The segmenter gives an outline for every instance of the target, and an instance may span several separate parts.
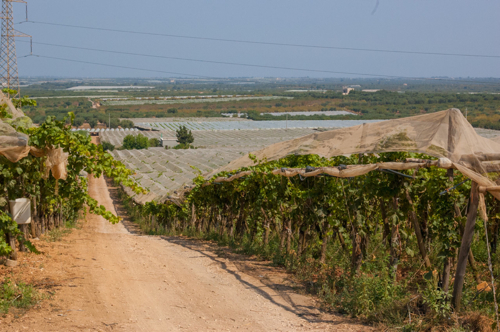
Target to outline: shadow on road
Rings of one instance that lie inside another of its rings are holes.
[[[262,261],[256,258],[232,252],[229,248],[219,246],[215,243],[197,239],[173,236],[157,236],[170,243],[181,246],[211,260],[232,277],[247,288],[252,290],[275,305],[280,307],[311,323],[325,323],[336,325],[354,323],[354,321],[346,317],[322,311],[312,304],[311,298],[297,293],[298,289],[305,288],[288,280],[290,276],[282,269],[272,266],[268,262]],[[138,225],[132,222],[120,201],[118,194],[118,188],[114,187],[112,181],[107,179],[108,188],[116,210],[119,216],[123,217],[122,224],[132,234],[140,236],[145,235]],[[232,270],[228,265],[228,261],[237,268]],[[251,282],[245,275],[255,278],[255,282]]]

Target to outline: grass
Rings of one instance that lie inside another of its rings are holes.
[[[80,229],[80,224],[79,226],[78,222],[73,222],[67,221],[64,227],[61,227],[55,228],[47,233],[44,239],[47,242],[55,242],[59,241],[63,238],[71,233],[73,229]]]
[[[11,308],[23,309],[26,310],[32,307],[45,297],[41,294],[31,285],[21,282],[17,284],[13,281],[7,278],[4,282],[0,284],[0,314],[7,314]]]
[[[55,242],[59,241],[64,237],[72,232],[72,230],[67,228],[56,228],[58,229],[54,229],[48,232],[44,239],[45,241],[50,242]]]

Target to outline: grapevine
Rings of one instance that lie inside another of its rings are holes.
[[[29,135],[29,146],[45,151],[56,148],[62,148],[64,152],[68,153],[67,178],[63,180],[57,180],[51,176],[45,178],[44,171],[45,156],[40,158],[29,155],[16,163],[12,163],[4,157],[0,157],[0,182],[3,188],[0,194],[0,255],[6,256],[12,252],[13,237],[30,250],[36,250],[27,239],[28,235],[37,237],[53,228],[63,226],[66,222],[74,223],[87,206],[90,212],[101,216],[112,223],[118,223],[120,218],[108,211],[88,194],[87,180],[84,173],[98,178],[104,174],[117,182],[130,187],[139,194],[145,191],[130,178],[133,172],[129,170],[120,162],[114,160],[110,154],[103,151],[102,147],[92,143],[89,136],[71,131],[71,124],[75,117],[71,112],[68,117],[61,121],[57,121],[54,117],[47,117],[46,121],[38,127],[26,128],[18,127],[17,130]],[[22,234],[8,211],[8,200],[23,197],[31,199],[33,207],[33,220],[29,234]]]
[[[134,206],[137,217],[145,216],[149,223],[152,215],[162,229],[171,233],[196,234],[241,246],[260,248],[260,252],[293,270],[305,264],[313,264],[318,274],[329,273],[330,286],[325,296],[335,298],[333,302],[354,315],[382,310],[397,293],[401,301],[409,300],[411,292],[403,291],[408,287],[416,289],[424,280],[431,291],[423,290],[420,296],[429,296],[433,294],[449,303],[450,270],[460,244],[471,183],[465,182],[446,194],[440,194],[446,189],[463,182],[466,178],[460,173],[450,174],[449,170],[433,167],[402,171],[401,175],[375,171],[352,178],[340,178],[324,176],[302,178],[298,176],[288,178],[270,173],[276,169],[336,166],[388,162],[404,162],[407,158],[436,159],[422,154],[400,152],[332,157],[328,159],[313,155],[288,157],[272,162],[254,160],[257,165],[230,172],[223,172],[212,177],[208,182],[201,176],[195,179],[195,187],[185,194],[185,202],[147,203],[144,207]],[[500,204],[494,199],[488,199],[487,204],[495,219],[492,245],[496,250],[499,227],[498,222]],[[371,292],[370,287],[375,287],[372,294],[378,301],[363,304],[360,299],[353,300],[352,295],[363,291]],[[215,179],[249,170],[253,171],[234,181],[216,183]],[[471,266],[475,273],[469,275],[473,283],[479,283],[483,267],[477,262]],[[477,237],[476,246],[484,245],[482,237]],[[409,286],[407,279],[417,285]],[[381,294],[379,287],[386,288]],[[319,279],[316,274],[310,278]]]

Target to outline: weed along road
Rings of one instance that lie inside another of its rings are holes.
[[[286,281],[287,275],[281,270],[270,267],[267,262],[259,262],[244,256],[228,254],[224,255],[224,250],[206,242],[176,237],[144,236],[139,233],[132,223],[125,218],[123,222],[113,225],[101,217],[89,214],[81,229],[76,229],[48,252],[52,258],[48,259],[44,270],[48,278],[58,286],[52,298],[43,302],[41,308],[34,309],[22,317],[0,326],[2,331],[241,331],[370,331],[370,328],[352,322],[347,318],[321,312],[313,298],[292,292],[292,287]],[[107,186],[105,179],[89,178],[90,194],[110,211],[124,215],[117,200],[113,201],[116,189]]]

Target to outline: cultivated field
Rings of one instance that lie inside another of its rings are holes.
[[[259,149],[272,144],[283,141],[304,136],[316,132],[316,130],[307,128],[293,129],[260,130],[208,131],[193,131],[193,135],[195,139],[193,145],[197,147],[213,148],[218,147],[239,147],[243,151]],[[176,132],[164,130],[162,131],[106,131],[100,133],[101,140],[106,141],[118,147],[122,145],[124,137],[128,135],[138,135],[139,133],[150,138],[176,138]]]
[[[149,128],[157,130],[176,130],[181,126],[185,126],[190,130],[239,130],[274,129],[297,128],[341,128],[353,126],[365,123],[379,122],[381,120],[297,120],[291,120],[287,121],[216,121],[210,122],[206,121],[200,122],[150,122],[146,121],[142,122],[136,122],[136,125],[145,128]]]
[[[264,113],[260,113],[261,115],[268,114],[274,116],[281,116],[285,115],[294,116],[305,116],[322,115],[326,116],[347,115],[351,115],[355,114],[355,113],[344,111],[321,111],[317,112],[311,111],[313,112],[276,112]]]
[[[106,106],[140,105],[147,104],[178,104],[201,103],[233,102],[252,100],[263,100],[263,101],[283,99],[293,99],[293,97],[269,96],[234,96],[229,97],[205,96],[197,96],[193,97],[187,96],[181,96],[179,97],[170,97],[148,98],[120,99],[122,98],[110,98],[102,99],[102,104]]]
[[[115,159],[119,160],[136,173],[134,177],[143,187],[148,189],[150,194],[137,196],[130,190],[126,188],[127,194],[134,197],[137,202],[142,203],[154,200],[160,200],[166,195],[190,183],[201,172],[206,173],[225,165],[231,161],[240,157],[250,150],[239,147],[237,148],[201,149],[179,150],[167,150],[163,148],[152,148],[145,150],[116,150],[111,153]]]

